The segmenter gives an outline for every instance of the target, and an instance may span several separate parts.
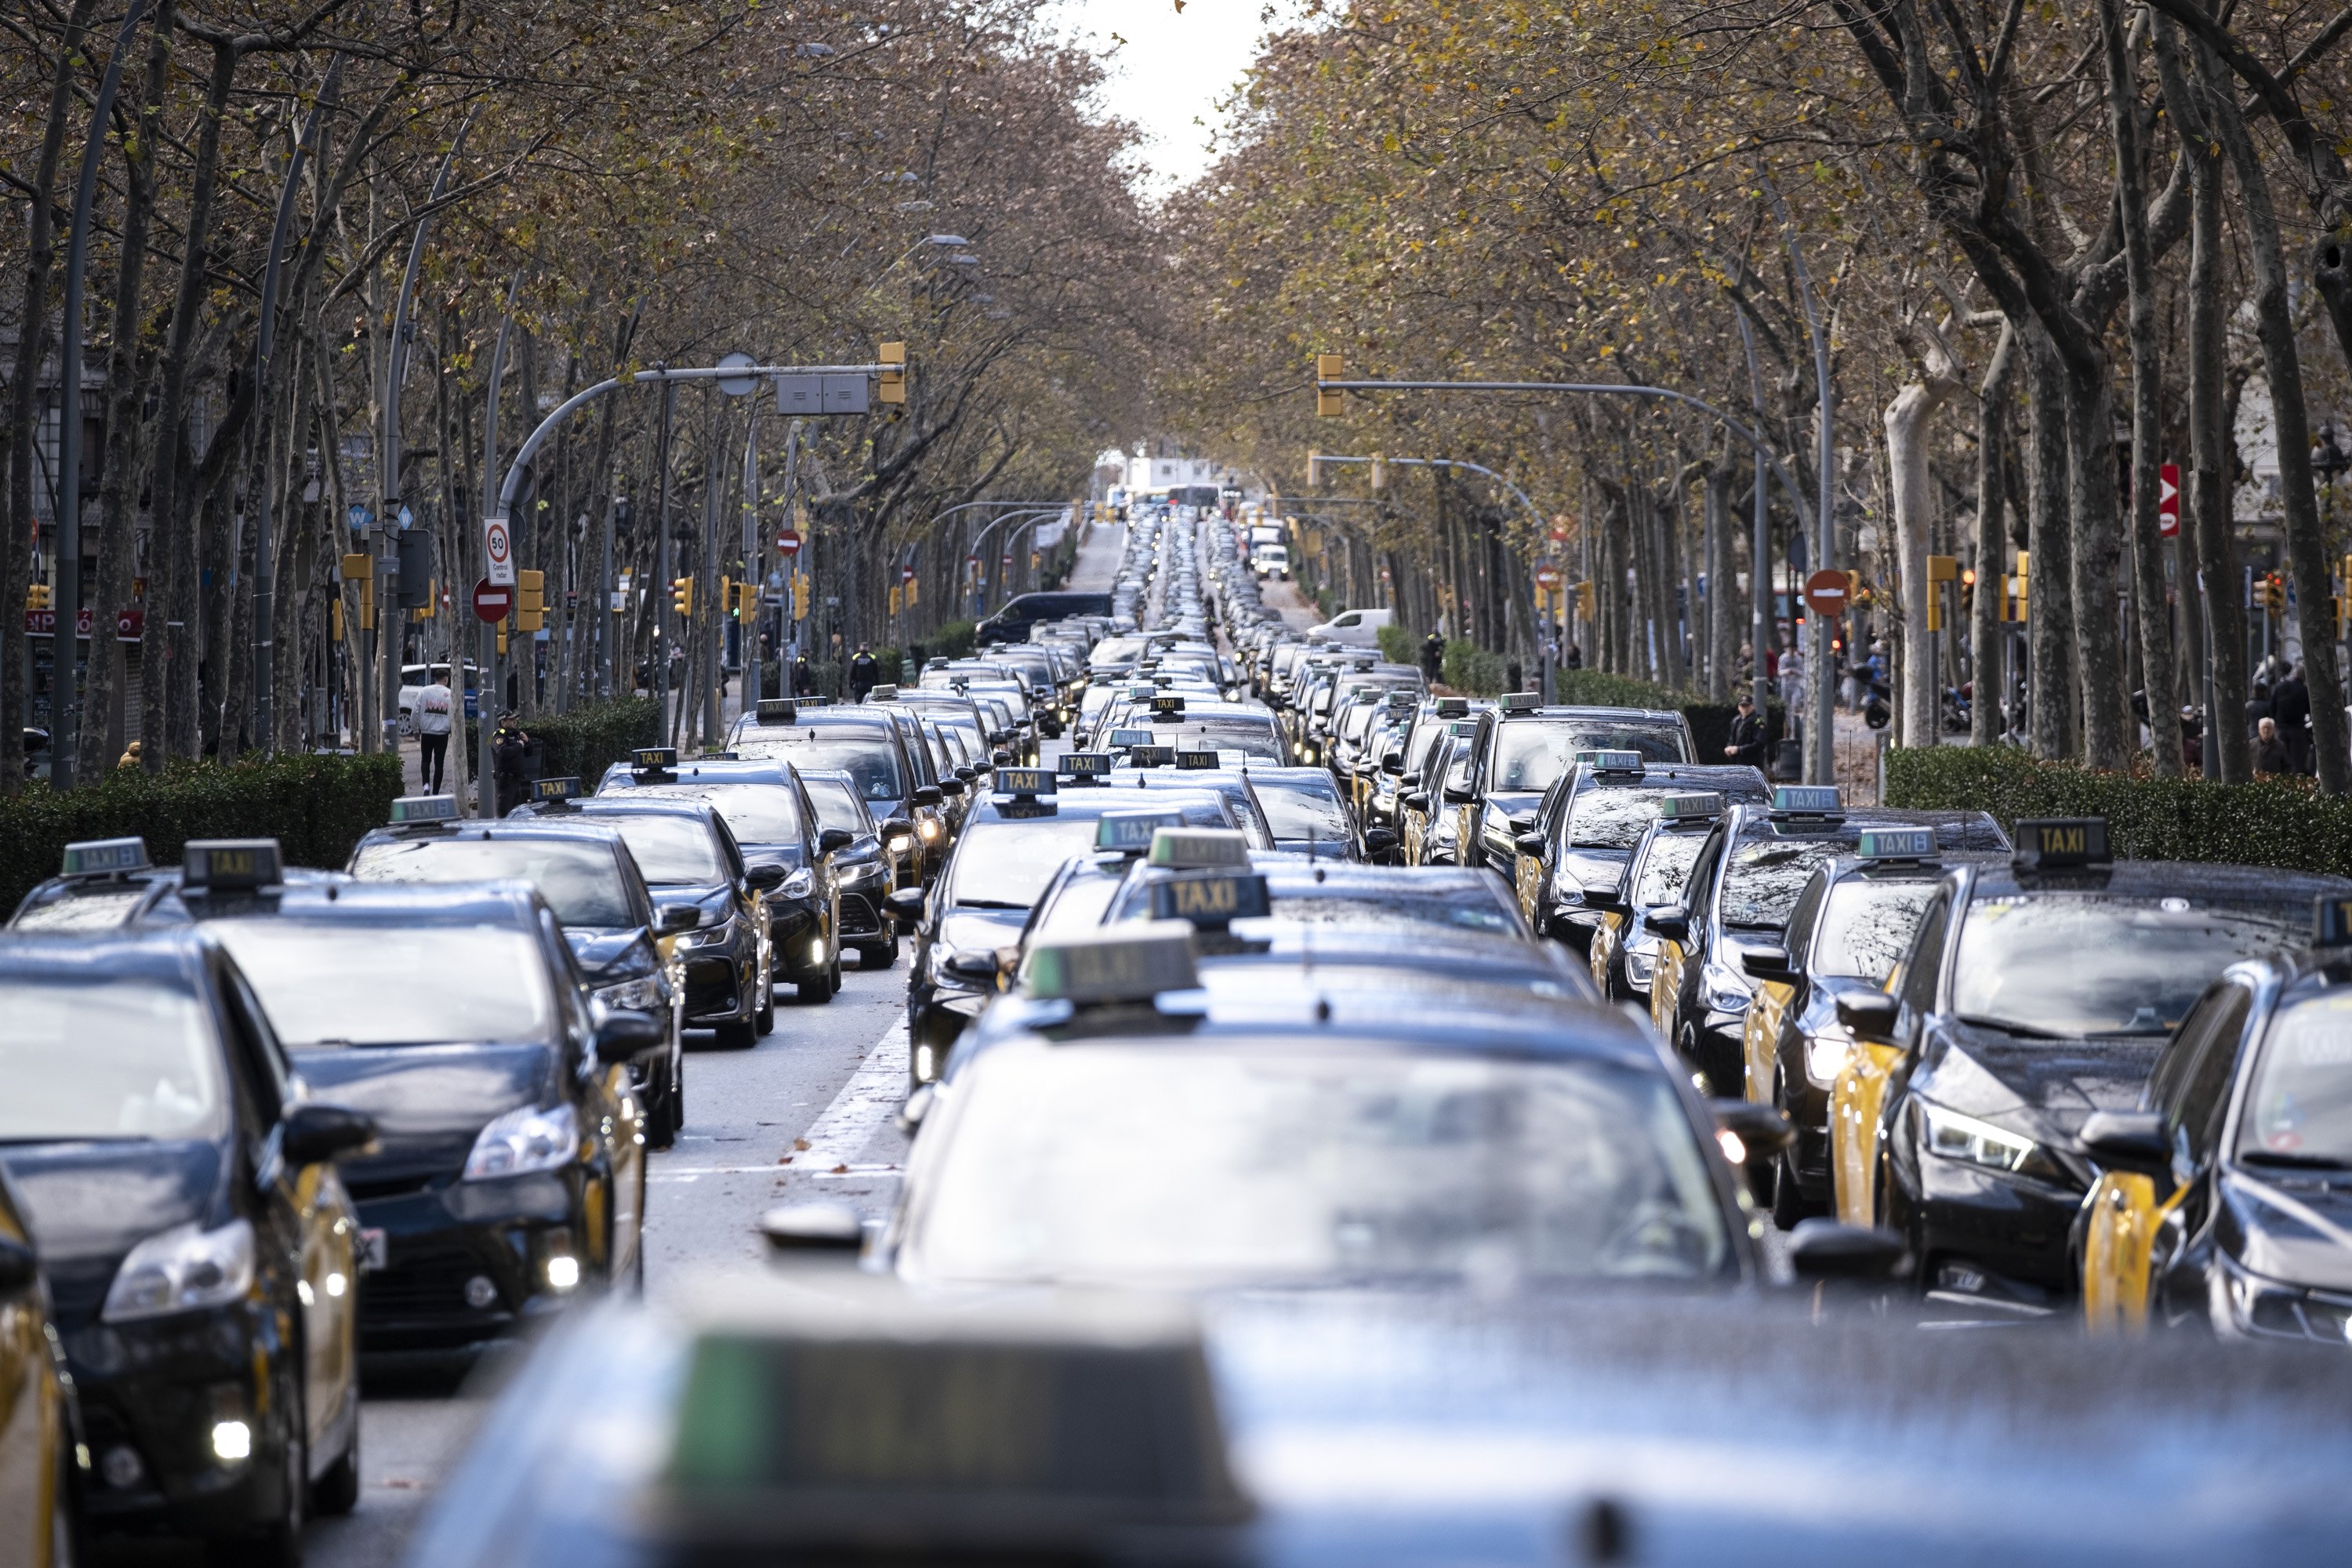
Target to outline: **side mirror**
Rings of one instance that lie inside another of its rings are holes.
[[[1533,858],[1540,858],[1545,847],[1545,840],[1541,834],[1531,832],[1521,832],[1514,838],[1514,847],[1517,853]]]
[[[1858,992],[1839,996],[1836,1005],[1837,1020],[1859,1038],[1882,1042],[1892,1042],[1898,1020],[1901,1005],[1897,998],[1885,992]]]
[[[1416,791],[1406,795],[1403,798],[1404,805],[1411,809],[1417,811],[1426,811],[1430,804],[1430,797],[1426,792]]]
[[[999,963],[995,950],[983,952],[959,952],[949,959],[945,966],[949,973],[968,980],[993,980],[999,973]]]
[[[1526,833],[1535,828],[1537,822],[1536,813],[1525,812],[1511,816],[1508,820],[1508,825],[1515,834]]]
[[[854,1252],[863,1246],[864,1225],[856,1210],[844,1204],[825,1202],[813,1202],[779,1206],[762,1215],[758,1226],[772,1252]]]
[[[1849,1225],[1822,1216],[1802,1220],[1787,1241],[1787,1257],[1796,1276],[1802,1280],[1880,1279],[1890,1277],[1904,1260],[1906,1249],[1903,1237],[1892,1231]]]
[[[926,895],[921,888],[908,888],[893,890],[883,900],[886,908],[894,918],[908,923],[919,921],[923,916]]]
[[[940,804],[944,797],[941,789],[936,785],[922,785],[916,790],[913,796],[914,804],[919,806],[935,806]]]
[[[877,836],[886,843],[895,839],[902,851],[911,844],[915,832],[913,825],[908,818],[894,816],[884,821],[877,826]]]
[[[1687,938],[1689,930],[1688,915],[1685,907],[1679,905],[1655,906],[1645,912],[1644,921],[1650,930],[1664,939],[1679,942]]]
[[[1474,803],[1477,797],[1472,790],[1449,787],[1444,791],[1444,798],[1448,805],[1465,805]]]
[[[1012,751],[1007,745],[998,744],[992,752],[992,762],[997,766],[1010,766],[1013,761]]]
[[[281,1152],[289,1165],[301,1166],[323,1163],[362,1149],[374,1140],[377,1127],[373,1118],[358,1111],[332,1104],[304,1102],[289,1107],[282,1121]]]
[[[700,910],[692,904],[675,903],[657,906],[653,926],[654,935],[669,936],[693,930],[699,923]]]
[[[756,893],[772,891],[783,883],[790,872],[790,868],[780,863],[766,863],[748,868],[744,878],[745,885]]]
[[[1795,1131],[1787,1116],[1776,1106],[1738,1099],[1715,1099],[1708,1105],[1718,1131],[1734,1135],[1750,1158],[1780,1152],[1794,1141]]]
[[[818,840],[818,847],[820,855],[830,855],[851,846],[855,841],[855,836],[847,829],[836,827],[821,829]]]
[[[26,1243],[13,1237],[0,1237],[0,1295],[13,1294],[35,1284],[38,1272],[37,1258],[33,1248]]]
[[[960,781],[968,784],[977,778],[980,771],[976,765],[968,763],[959,765],[954,771],[955,775]]]
[[[1391,755],[1382,759],[1379,770],[1388,775],[1401,777],[1404,771],[1402,755]]]
[[[965,793],[966,781],[959,776],[942,776],[937,788],[944,797],[958,797]]]
[[[1394,850],[1398,843],[1398,837],[1394,831],[1385,827],[1372,827],[1366,830],[1364,836],[1364,850],[1370,855],[1385,854]]]
[[[1787,949],[1780,947],[1763,947],[1745,950],[1742,959],[1742,967],[1749,976],[1761,980],[1787,983],[1797,978]]]
[[[664,1019],[652,1013],[630,1009],[615,1009],[606,1012],[595,1026],[593,1051],[598,1061],[606,1064],[625,1061],[665,1043],[668,1030]]]
[[[2096,1163],[2110,1170],[2154,1176],[2168,1175],[2171,1168],[2171,1152],[2159,1113],[2149,1111],[2112,1112],[2101,1110],[2087,1117],[2078,1131],[2078,1142],[2084,1152]]]

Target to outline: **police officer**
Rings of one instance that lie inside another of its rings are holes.
[[[1444,639],[1439,632],[1433,629],[1424,638],[1422,649],[1422,661],[1425,674],[1431,681],[1435,682],[1441,675],[1444,648]]]
[[[494,771],[495,813],[501,817],[524,800],[527,791],[526,769],[529,738],[513,712],[501,713],[492,741]]]
[[[873,686],[877,684],[878,666],[867,644],[861,642],[849,666],[849,677],[853,700],[863,701]]]
[[[1766,727],[1764,718],[1755,710],[1751,696],[1742,695],[1738,701],[1738,711],[1730,731],[1730,742],[1725,749],[1725,756],[1733,763],[1763,769],[1766,760]]]

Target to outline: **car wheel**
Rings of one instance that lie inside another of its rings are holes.
[[[799,998],[802,1003],[813,1005],[822,1004],[830,1001],[835,988],[835,974],[831,966],[795,980]]]
[[[761,985],[761,999],[755,1016],[756,1033],[761,1037],[769,1036],[774,1027],[775,1013],[774,989],[772,976]]]
[[[758,1037],[755,1023],[752,1019],[730,1020],[719,1023],[715,1027],[717,1044],[722,1048],[732,1050],[749,1049],[755,1046]]]
[[[359,1425],[354,1419],[351,1438],[342,1455],[310,1486],[310,1503],[312,1513],[321,1516],[339,1516],[350,1513],[359,1501],[361,1487],[361,1456]]]
[[[894,967],[899,957],[899,941],[894,936],[885,942],[862,945],[857,948],[861,962],[861,968],[867,970],[886,970]]]

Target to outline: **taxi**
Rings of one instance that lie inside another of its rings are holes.
[[[1796,1133],[1778,1162],[1768,1188],[1776,1223],[1785,1229],[1827,1208],[1832,1195],[1829,1132],[1831,1095],[1851,1056],[1858,1051],[1883,1073],[1882,1047],[1859,1046],[1836,1016],[1837,998],[1853,991],[1881,990],[1915,935],[1921,914],[1951,864],[1993,862],[1993,855],[1940,851],[1932,827],[1863,829],[1854,856],[1835,858],[1817,868],[1795,904],[1782,945],[1752,947],[1744,953],[1743,968],[1759,983],[1742,1030],[1746,1098],[1780,1108]]]
[[[849,836],[847,843],[824,857],[838,897],[841,940],[858,953],[863,969],[888,969],[898,962],[899,943],[896,924],[884,910],[883,900],[901,880],[901,867],[914,856],[914,826],[901,818],[877,824],[872,816],[852,774],[837,770],[814,770],[798,773],[822,830],[837,829]]]
[[[1679,908],[1691,872],[1727,804],[1722,794],[1693,791],[1669,795],[1659,802],[1656,815],[1630,851],[1624,874],[1613,887],[1595,881],[1584,886],[1583,901],[1600,912],[1585,955],[1593,983],[1609,1001],[1638,1003],[1647,1012],[1662,940],[1648,920],[1649,910]]]
[[[1402,795],[1417,787],[1404,781],[1419,779],[1429,749],[1444,733],[1446,723],[1469,717],[1471,704],[1466,698],[1452,697],[1422,700],[1402,721],[1397,741],[1384,749],[1370,779],[1365,819],[1369,826],[1385,826],[1399,837],[1398,858],[1402,858],[1403,815]]]
[[[1651,763],[1634,752],[1606,750],[1576,752],[1570,767],[1547,790],[1533,813],[1513,816],[1513,884],[1523,914],[1535,929],[1586,954],[1603,913],[1585,898],[1586,888],[1607,891],[1622,883],[1628,859],[1664,799],[1679,794],[1713,793],[1727,802],[1760,804],[1769,799],[1769,786],[1757,769],[1736,765]]]
[[[0,938],[0,1016],[8,1019],[9,1093],[0,1097],[0,1155],[40,1250],[53,1315],[79,1405],[89,1466],[80,1501],[91,1529],[202,1536],[243,1562],[293,1563],[307,1514],[349,1512],[359,1498],[357,1310],[361,1290],[356,1214],[334,1164],[372,1142],[378,1130],[367,1115],[311,1098],[237,964],[207,928],[184,926],[67,934],[10,932]],[[201,881],[227,892],[259,864],[255,845],[192,840],[184,854]],[[24,1409],[32,1423],[45,1417],[37,1395]]]
[[[0,1493],[11,1505],[0,1521],[0,1561],[30,1566],[78,1563],[77,1500],[89,1487],[87,1447],[57,1323],[55,1310],[24,1205],[4,1168],[0,1168]]]
[[[1695,864],[1680,907],[1649,913],[1648,923],[1662,938],[1651,994],[1653,1022],[1687,1064],[1723,1093],[1739,1092],[1743,1085],[1742,1031],[1756,984],[1742,961],[1746,950],[1779,945],[1797,898],[1818,864],[1853,851],[1866,827],[1926,826],[1936,830],[1939,847],[2002,851],[2009,844],[1991,816],[1982,812],[1925,812],[1876,807],[1847,809],[1834,786],[1780,786],[1768,807],[1731,806]]]
[[[1400,782],[1398,805],[1401,826],[1397,830],[1403,863],[1412,866],[1453,864],[1461,814],[1445,808],[1447,792],[1466,792],[1473,748],[1479,728],[1478,718],[1451,719],[1437,724],[1417,771]]]
[[[1687,721],[1680,713],[1591,706],[1544,706],[1538,692],[1507,693],[1496,708],[1480,715],[1459,778],[1447,777],[1443,802],[1457,815],[1454,836],[1459,864],[1511,873],[1517,857],[1516,839],[1524,827],[1515,821],[1536,809],[1546,791],[1570,769],[1577,753],[1598,751],[1637,752],[1645,762],[1690,763],[1697,760]]]
[[[907,886],[928,884],[944,860],[950,833],[942,810],[946,782],[923,783],[913,753],[920,745],[909,742],[886,706],[842,707],[790,699],[760,699],[752,714],[737,720],[726,739],[729,755],[746,760],[781,759],[803,769],[846,770],[856,777],[870,811],[880,820],[904,818],[915,827],[918,853],[908,868]]]
[[[23,898],[8,923],[9,930],[47,932],[111,930],[139,924],[171,923],[175,918],[181,868],[152,864],[144,837],[135,836],[102,840],[77,841],[65,847],[61,873],[40,882]],[[283,886],[310,886],[348,880],[347,873],[280,865],[276,872]]]
[[[2082,1210],[2081,1286],[2085,1325],[2095,1333],[2141,1333],[2152,1327],[2200,1326],[2225,1339],[2315,1342],[2341,1349],[2352,1340],[2352,900],[2319,899],[2310,948],[2231,966],[2191,1007],[2159,1054],[2138,1110],[2087,1117],[2079,1139],[2098,1173]]]
[[[2090,1115],[2138,1108],[2164,1042],[2210,985],[2234,963],[2273,957],[2306,940],[2314,900],[2352,895],[2352,880],[2275,868],[2113,859],[2105,818],[2020,821],[2018,851],[2011,866],[1954,866],[1922,914],[1915,942],[1882,992],[1841,996],[1838,1019],[1862,1042],[1892,1049],[1894,1066],[1846,1104],[1832,1101],[1833,1160],[1841,1212],[1860,1211],[1862,1194],[1847,1194],[1846,1166],[1865,1165],[1872,1212],[1906,1240],[1917,1281],[1932,1302],[2008,1317],[2046,1316],[2063,1306],[2079,1283],[2077,1223],[2097,1173],[2081,1142]]]
[[[1024,955],[1035,942],[1100,926],[1124,885],[1129,868],[1150,851],[1160,829],[1181,829],[1183,819],[1176,811],[1117,810],[1097,818],[1094,852],[1067,858],[1038,898],[1013,946]]]

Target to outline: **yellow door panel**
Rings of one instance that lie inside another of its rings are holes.
[[[331,1164],[320,1163],[304,1167],[295,1180],[294,1194],[301,1236],[301,1300],[304,1327],[306,1424],[314,1452],[356,1396],[356,1214]]]
[[[1590,967],[1596,985],[1606,994],[1608,972],[1615,955],[1622,917],[1614,912],[1604,913],[1594,933],[1589,951]]]
[[[1858,1041],[1851,1047],[1833,1083],[1830,1121],[1831,1158],[1837,1216],[1843,1223],[1866,1226],[1875,1225],[1876,1134],[1887,1079],[1900,1054],[1895,1046]]]
[[[1522,854],[1516,857],[1514,866],[1514,883],[1523,917],[1532,924],[1538,920],[1538,895],[1541,881],[1541,861],[1536,858]]]
[[[1777,1051],[1776,1045],[1788,1005],[1794,998],[1794,987],[1782,982],[1762,982],[1748,1012],[1743,1027],[1746,1099],[1762,1104],[1770,1100]]]
[[[2137,1173],[2104,1173],[2090,1194],[2083,1263],[2082,1294],[2086,1331],[2095,1334],[2139,1335],[2146,1331],[2150,1303],[2153,1246],[2163,1223],[2188,1194],[2184,1184],[2159,1204],[2152,1179]]]
[[[1662,938],[1650,993],[1651,1013],[1654,1024],[1664,1037],[1672,1039],[1674,1005],[1681,986],[1685,957],[1679,942]]]

